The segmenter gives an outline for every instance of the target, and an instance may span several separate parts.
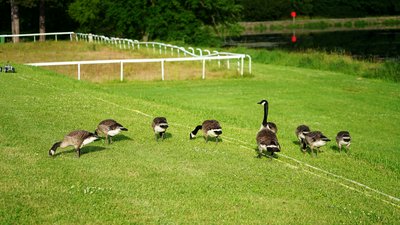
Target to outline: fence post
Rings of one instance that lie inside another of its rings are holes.
[[[242,55],[241,60],[241,68],[240,73],[242,77],[243,75],[244,61],[244,57]]]
[[[249,58],[249,75],[250,73],[251,75],[252,71],[251,65],[252,67],[251,63],[251,59],[250,55],[247,55],[245,56]]]
[[[161,77],[164,82],[164,60],[161,60]]]
[[[205,59],[203,59],[202,64],[203,64],[202,67],[202,79],[205,79]]]
[[[120,67],[120,80],[123,81],[124,75],[123,67],[123,63],[121,60]]]
[[[81,70],[79,62],[78,64],[78,80],[80,80],[81,76]]]

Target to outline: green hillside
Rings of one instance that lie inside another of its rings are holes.
[[[400,222],[400,155],[400,113],[400,87],[398,83],[360,78],[339,73],[255,63],[253,67],[254,77],[177,81],[142,81],[90,83],[38,68],[16,65],[17,74],[0,73],[0,172],[0,224],[130,224],[134,223],[185,224],[392,224]],[[48,149],[72,130],[81,129],[93,131],[100,121],[112,117],[130,130],[115,137],[111,146],[100,140],[82,148],[82,156],[77,158],[72,148],[60,149],[55,157],[48,157]],[[334,142],[330,142],[316,158],[302,153],[297,145],[294,129],[303,122],[315,130],[320,130],[333,140],[339,130],[348,130],[352,134],[353,142],[348,153],[338,152]],[[256,158],[255,136],[262,120],[262,107],[256,103],[262,99],[268,99],[270,103],[269,119],[279,125],[278,137],[283,150],[277,159]],[[223,127],[222,143],[205,142],[200,134],[196,140],[189,140],[189,131],[206,119],[218,119]],[[170,124],[165,141],[156,143],[150,126],[153,116],[166,116]]]

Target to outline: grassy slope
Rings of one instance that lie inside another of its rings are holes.
[[[61,223],[209,223],[329,224],[380,223],[393,224],[400,220],[399,207],[385,202],[388,198],[298,164],[282,156],[277,160],[255,159],[255,136],[262,117],[262,108],[255,103],[264,97],[270,101],[270,119],[279,125],[278,136],[283,149],[283,154],[362,183],[394,196],[400,196],[398,187],[400,178],[399,151],[400,94],[398,84],[357,78],[341,74],[285,67],[254,64],[255,76],[251,78],[196,81],[139,82],[92,84],[78,81],[36,68],[17,66],[18,74],[0,74],[0,118],[2,122],[0,129],[0,220],[2,224]],[[53,159],[46,155],[51,145],[73,129],[93,130],[99,121],[106,118],[115,118],[130,130],[115,139],[115,143],[109,146],[100,141],[83,148],[83,156],[78,160],[70,147]],[[339,130],[348,129],[354,138],[350,154],[339,153],[331,142],[317,158],[302,154],[295,143],[294,128],[302,122],[322,131],[332,138]],[[220,120],[224,131],[222,144],[206,143],[200,138],[188,141],[189,132],[203,120],[211,118]],[[163,143],[155,143],[150,127],[151,117],[139,114],[135,110],[154,116],[165,115],[171,124],[168,137]]]

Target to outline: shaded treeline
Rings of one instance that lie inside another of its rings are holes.
[[[14,33],[26,33],[39,32],[40,5],[44,9],[45,19],[45,32],[64,31],[73,31],[90,32],[110,36],[127,37],[137,39],[151,40],[178,41],[186,43],[209,44],[215,44],[226,35],[232,36],[240,34],[240,28],[236,23],[240,21],[259,21],[283,19],[289,18],[292,10],[296,11],[299,16],[312,18],[317,17],[335,18],[392,15],[400,14],[400,0],[370,0],[366,1],[350,0],[208,0],[177,0],[171,1],[149,0],[27,0],[0,0],[0,32],[5,34]],[[11,5],[18,6],[19,32],[11,27]]]

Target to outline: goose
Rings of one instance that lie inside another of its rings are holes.
[[[114,120],[112,119],[108,119],[101,121],[98,125],[96,131],[95,129],[95,134],[97,135],[101,133],[101,134],[105,135],[105,138],[108,142],[110,145],[112,142],[112,137],[118,134],[122,131],[128,131],[128,129]]]
[[[318,149],[323,146],[328,142],[331,140],[325,136],[322,132],[318,131],[313,131],[311,132],[305,132],[303,133],[305,137],[305,143],[307,144],[303,144],[303,151],[304,153],[306,149],[306,145],[308,145],[310,148],[312,153],[314,152],[314,148],[317,148],[317,152],[321,150]]]
[[[339,152],[340,150],[341,152],[342,144],[343,146],[344,144],[347,151],[351,143],[351,137],[349,132],[347,131],[339,131],[336,137],[336,141],[339,148]]]
[[[310,132],[310,128],[306,125],[300,125],[296,128],[295,133],[299,141],[299,144],[304,147],[302,148],[304,149],[306,148],[305,144],[306,145],[304,138],[305,139],[304,133],[305,134]]]
[[[260,130],[264,128],[265,127],[269,129],[275,133],[277,133],[278,130],[276,124],[272,122],[267,122],[268,114],[268,101],[266,100],[261,100],[261,101],[257,103],[260,104],[264,106],[264,115],[263,120],[261,125]]]
[[[266,127],[262,129],[257,133],[256,139],[258,147],[258,158],[261,158],[264,151],[266,152],[270,152],[272,157],[273,156],[275,152],[280,152],[280,146],[276,135],[273,131]]]
[[[164,139],[164,135],[166,131],[166,130],[169,126],[166,118],[164,117],[157,117],[155,118],[154,118],[152,123],[152,127],[154,131],[156,140],[158,141],[158,134],[162,140]]]
[[[70,146],[74,146],[75,149],[77,153],[77,156],[80,157],[80,149],[84,146],[98,139],[99,138],[96,134],[83,130],[75,130],[66,135],[63,140],[54,144],[53,145],[49,151],[49,155],[51,156],[55,155],[56,149],[59,147],[64,148]]]
[[[197,133],[201,128],[204,134],[204,137],[207,143],[209,137],[215,137],[216,139],[217,144],[218,142],[218,138],[222,133],[222,129],[218,121],[216,120],[206,120],[200,125],[196,126],[196,127],[190,134],[190,139],[194,139]]]

